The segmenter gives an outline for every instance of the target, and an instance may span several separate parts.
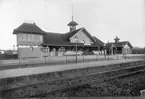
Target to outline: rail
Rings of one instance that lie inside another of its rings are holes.
[[[18,96],[22,96],[27,95],[29,97],[38,96],[36,95],[51,93],[49,92],[54,92],[60,90],[65,90],[69,88],[72,88],[78,86],[82,86],[86,84],[94,82],[99,83],[104,82],[102,81],[116,78],[123,76],[125,76],[133,74],[140,72],[144,72],[145,70],[145,63],[141,63],[143,64],[138,64],[138,65],[137,67],[135,63],[133,67],[128,67],[119,69],[109,70],[111,71],[106,71],[95,73],[94,73],[87,75],[81,75],[77,77],[67,77],[60,79],[47,82],[40,83],[38,84],[34,84],[26,86],[24,86],[16,88],[9,90],[5,90],[3,94],[6,95],[8,95],[9,92],[14,92],[14,94],[19,91],[22,90],[34,89],[36,90],[37,88],[37,91],[32,94],[28,93],[22,94],[24,93],[18,94]],[[42,87],[48,87],[48,90],[47,88],[43,89]],[[40,90],[40,88],[42,92],[39,93],[41,94],[38,94]],[[53,86],[48,86],[48,85],[52,85]],[[11,94],[12,96],[14,95],[12,94]]]

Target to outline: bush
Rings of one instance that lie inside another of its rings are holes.
[[[145,48],[133,48],[132,51],[133,54],[145,54]]]
[[[82,55],[94,55],[94,52],[83,52]]]
[[[17,59],[18,57],[18,55],[16,54],[0,54],[0,60],[9,59]]]

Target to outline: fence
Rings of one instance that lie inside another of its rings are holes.
[[[139,55],[124,55],[124,56],[120,54],[121,55],[87,55],[71,56],[52,56],[41,58],[31,58],[27,59],[22,58],[18,59],[4,60],[0,60],[0,70],[4,69],[17,68],[35,67],[40,66],[46,66],[46,65],[48,66],[62,64],[80,63],[83,62],[97,61],[112,60],[127,59],[145,59],[145,54]]]

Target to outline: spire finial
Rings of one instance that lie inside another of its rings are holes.
[[[114,37],[115,43],[119,42],[120,38],[119,39],[117,35],[115,39]]]
[[[72,5],[72,20],[68,25],[70,28],[70,32],[76,30],[76,26],[79,24],[77,23],[73,20],[73,3]]]
[[[72,5],[72,22],[73,20],[73,3]]]

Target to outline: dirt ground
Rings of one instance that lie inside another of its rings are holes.
[[[122,77],[115,79],[106,81],[102,83],[98,84],[92,83],[93,84],[84,85],[84,86],[71,89],[63,91],[55,92],[50,94],[46,94],[39,97],[58,97],[62,96],[67,97],[102,97],[106,96],[104,97],[112,96],[110,97],[118,96],[122,97],[127,96],[127,97],[129,96],[133,97],[131,96],[140,96],[140,90],[141,90],[145,89],[145,73],[137,73],[139,74],[131,75],[130,75],[126,77]]]

